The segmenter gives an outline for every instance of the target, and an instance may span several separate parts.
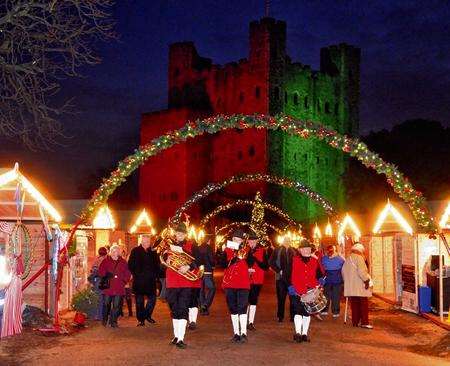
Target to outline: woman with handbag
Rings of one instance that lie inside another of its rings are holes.
[[[102,291],[104,297],[103,318],[102,323],[105,327],[108,323],[114,328],[118,328],[117,321],[120,309],[121,299],[126,294],[125,287],[126,283],[130,280],[131,274],[128,268],[128,264],[120,255],[121,251],[118,245],[113,245],[110,249],[110,255],[101,262],[99,272],[101,279],[99,287]]]
[[[351,249],[351,253],[347,258],[342,268],[342,273],[344,281],[344,296],[349,297],[352,311],[352,323],[354,327],[360,327],[372,330],[373,326],[369,324],[368,307],[368,298],[372,296],[371,281],[367,266],[365,262],[364,255],[365,248],[361,243],[355,243]]]

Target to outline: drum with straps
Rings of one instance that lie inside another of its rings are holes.
[[[319,313],[325,308],[327,304],[327,300],[322,288],[317,287],[309,290],[304,294],[299,297],[304,306],[306,310],[310,314],[314,314]]]

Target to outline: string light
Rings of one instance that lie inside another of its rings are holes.
[[[130,229],[130,233],[135,233],[137,230],[139,226],[141,226],[148,227],[151,233],[155,232],[155,231],[152,227],[152,222],[145,208],[144,208],[139,215],[135,222]]]
[[[332,238],[333,234],[332,226],[329,220],[328,221],[328,222],[325,229],[325,235]]]
[[[319,227],[316,222],[314,229],[313,230],[313,238],[316,239],[321,239],[322,235]]]
[[[439,223],[439,226],[443,229],[450,229],[450,219],[449,221],[450,215],[450,202],[449,202],[444,213],[443,214]]]
[[[412,228],[404,218],[390,202],[389,199],[387,203],[387,204],[380,214],[375,225],[372,232],[376,234],[380,232],[380,230],[388,215],[391,214],[404,231],[411,235],[412,235],[413,231],[413,229]]]
[[[114,230],[115,228],[115,223],[111,212],[108,206],[109,205],[103,205],[98,211],[93,221],[93,228],[96,229],[109,229]]]
[[[354,221],[348,213],[347,213],[343,221],[340,226],[338,234],[338,238],[342,239],[345,235],[345,231],[349,228],[351,229],[354,235],[356,241],[358,241],[361,237],[361,233],[358,227]]]

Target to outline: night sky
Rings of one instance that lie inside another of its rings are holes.
[[[82,70],[85,78],[64,80],[59,98],[74,98],[77,113],[63,118],[67,133],[71,138],[53,152],[25,154],[22,147],[7,149],[18,156],[23,167],[40,180],[46,180],[46,185],[55,197],[78,197],[84,183],[103,170],[107,171],[116,161],[132,151],[138,144],[140,113],[165,108],[167,99],[167,78],[168,44],[178,41],[194,41],[200,55],[212,58],[215,63],[222,64],[248,56],[248,22],[264,16],[264,0],[195,1],[185,0],[154,0],[128,1],[118,0],[114,10],[119,40],[99,45],[98,52],[103,58],[102,64]],[[361,47],[361,134],[389,127],[407,119],[424,118],[438,120],[448,127],[450,119],[450,6],[446,1],[302,1],[272,0],[269,15],[287,22],[287,49],[291,58],[318,69],[320,47],[345,42]],[[4,157],[0,162],[4,166],[13,156]]]

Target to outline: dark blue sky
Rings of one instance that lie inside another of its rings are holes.
[[[78,166],[62,176],[66,191],[73,195],[88,176],[110,166],[137,146],[141,113],[166,107],[168,46],[172,41],[193,40],[200,54],[212,58],[215,63],[224,63],[248,56],[248,22],[264,16],[264,0],[193,1],[189,0],[118,0],[114,10],[119,40],[99,45],[98,52],[103,58],[103,64],[83,70],[84,78],[63,81],[61,96],[74,98],[77,114],[64,117],[63,122],[72,138],[66,147],[57,150],[57,154],[40,153],[33,156],[48,162],[43,168],[27,159],[22,163],[31,167],[39,174],[65,166]],[[288,52],[293,60],[318,68],[320,47],[345,42],[362,47],[361,73],[361,133],[387,128],[406,119],[417,118],[435,119],[449,127],[450,113],[450,7],[447,1],[327,1],[271,0],[270,16],[287,21]]]

